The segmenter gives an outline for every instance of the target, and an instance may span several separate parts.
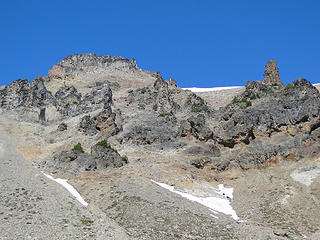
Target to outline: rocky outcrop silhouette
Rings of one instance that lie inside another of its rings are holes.
[[[264,83],[270,85],[278,85],[283,86],[283,84],[281,80],[280,79],[279,70],[277,66],[277,64],[275,60],[270,60],[266,65],[264,75]]]
[[[155,79],[155,73],[138,68],[135,59],[127,59],[122,57],[104,56],[99,56],[95,54],[76,54],[67,57],[52,67],[48,72],[47,81],[58,81],[70,84],[82,82],[87,84],[89,83],[109,81],[118,83],[123,87],[137,87],[141,86],[152,85]]]

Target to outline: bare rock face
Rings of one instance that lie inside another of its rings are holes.
[[[104,136],[108,137],[112,136],[116,134],[121,130],[122,126],[119,126],[116,122],[116,114],[112,112],[112,111],[111,107],[107,107],[109,108],[104,109],[95,116],[91,118],[90,115],[85,115],[85,116],[81,118],[79,125],[79,131],[86,135],[91,135],[91,136],[95,135],[100,132],[103,132]]]
[[[300,78],[285,87],[277,85],[267,85],[260,82],[248,82],[245,90],[241,95],[237,97],[227,106],[218,111],[212,122],[214,126],[213,129],[213,139],[222,146],[221,150],[222,154],[220,159],[211,159],[204,161],[200,161],[202,165],[208,164],[212,164],[216,169],[221,170],[237,167],[244,169],[248,169],[252,167],[258,167],[272,161],[277,161],[290,158],[299,159],[306,157],[315,157],[320,146],[316,139],[319,135],[320,95],[318,91],[311,83],[304,79]],[[221,169],[222,159],[227,160]],[[232,151],[226,151],[227,147]]]
[[[270,60],[267,64],[265,68],[264,77],[264,83],[270,85],[278,85],[283,86],[283,84],[281,80],[280,79],[279,72],[279,68],[278,70],[277,64],[275,60]]]
[[[77,84],[82,83],[87,84],[91,82],[102,82],[107,80],[111,82],[117,82],[123,87],[139,87],[152,85],[155,79],[155,74],[152,72],[143,70],[138,67],[134,59],[128,59],[121,57],[103,56],[99,56],[95,54],[75,54],[67,57],[57,64],[55,65],[49,70],[47,78],[48,81],[53,81],[55,80],[65,82],[72,84],[77,82]]]
[[[46,105],[55,104],[54,96],[49,92],[44,85],[44,81],[42,77],[38,77],[32,82],[28,82],[28,79],[20,79],[16,80],[9,85],[5,86],[1,91],[0,98],[0,104],[2,108],[9,109],[15,109],[21,107],[25,108],[40,107]]]

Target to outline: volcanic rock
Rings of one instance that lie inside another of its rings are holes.
[[[276,85],[283,86],[283,84],[281,80],[280,79],[279,72],[279,68],[278,70],[277,64],[275,60],[270,60],[266,65],[264,75],[264,83],[268,85]]]

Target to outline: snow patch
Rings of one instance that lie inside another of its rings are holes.
[[[193,87],[189,88],[183,88],[181,89],[188,90],[189,90],[193,92],[205,92],[220,91],[224,90],[235,89],[243,87],[244,86],[229,86],[225,87],[220,87],[204,88]],[[316,83],[311,85],[315,86],[319,86],[320,84],[320,83]]]
[[[154,183],[174,193],[179,195],[192,201],[197,202],[209,208],[209,210],[213,212],[215,214],[218,212],[228,215],[232,215],[231,216],[235,221],[240,222],[239,218],[236,213],[233,209],[228,199],[217,197],[213,197],[214,193],[212,193],[210,197],[200,197],[186,193],[175,190],[174,191],[174,187],[163,183],[159,183],[153,180],[150,180]],[[232,200],[233,196],[233,188],[225,188],[224,189],[223,184],[220,184],[219,191],[215,192],[223,195],[225,192],[225,196],[229,196]],[[212,215],[212,216],[216,218],[216,216]]]
[[[302,167],[297,169],[292,172],[290,176],[296,181],[301,183],[307,186],[310,186],[315,179],[320,176],[320,167],[316,166],[309,166],[307,167]]]
[[[229,199],[233,200],[233,188],[228,188],[224,187],[224,185],[223,184],[219,184],[218,187],[220,192],[217,192],[220,194],[227,197],[227,198],[231,198]]]
[[[81,196],[73,186],[68,183],[67,184],[67,180],[58,178],[56,179],[49,175],[42,172],[47,178],[52,180],[58,183],[68,190],[74,198],[82,204],[82,205],[87,206],[88,204]]]
[[[181,89],[188,90],[189,90],[193,92],[204,92],[219,91],[233,89],[239,88],[242,86],[231,86],[227,87],[221,87],[205,88],[199,88],[195,87],[187,88],[183,88]]]

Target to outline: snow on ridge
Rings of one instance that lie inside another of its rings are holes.
[[[67,180],[58,178],[56,179],[49,175],[42,172],[47,178],[52,180],[58,183],[64,187],[68,191],[69,191],[74,198],[83,205],[86,206],[89,204],[86,202],[85,201],[73,186],[68,183],[67,184]]]
[[[187,199],[192,201],[197,202],[209,208],[210,211],[215,214],[218,212],[228,215],[232,215],[231,216],[235,221],[239,222],[243,222],[244,221],[240,220],[235,211],[230,204],[229,200],[228,199],[211,196],[209,197],[198,197],[191,194],[182,192],[176,190],[175,191],[173,186],[170,186],[166,184],[157,182],[153,180],[151,180],[151,181],[159,186],[164,188]],[[233,198],[233,188],[226,188],[221,184],[218,186],[220,191],[215,191],[215,192],[220,194],[226,196],[231,199]],[[212,217],[216,218],[218,217],[212,214],[211,215]]]
[[[188,90],[189,90],[193,92],[206,92],[219,91],[226,90],[235,89],[243,87],[244,86],[228,86],[224,87],[220,87],[204,88],[193,87],[189,88],[183,88],[181,89]],[[316,83],[311,85],[315,86],[319,86],[320,84],[320,83]]]
[[[188,90],[189,90],[193,92],[206,92],[217,91],[226,90],[239,88],[242,86],[229,86],[227,87],[221,87],[205,88],[192,87],[190,88],[183,88],[181,89]]]

